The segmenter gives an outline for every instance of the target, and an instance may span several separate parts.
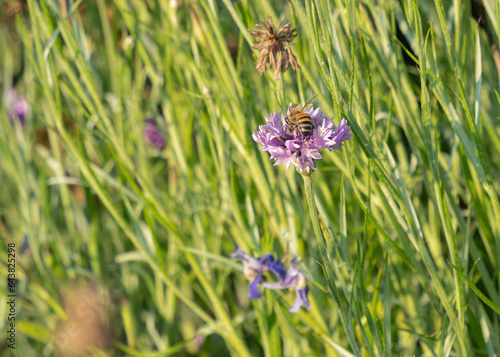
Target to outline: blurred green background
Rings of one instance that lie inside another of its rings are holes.
[[[412,1],[296,0],[286,2],[266,0],[148,0],[42,1],[0,0],[0,220],[2,280],[7,278],[7,243],[16,243],[16,352],[12,352],[2,334],[0,354],[22,356],[227,356],[497,356],[500,352],[500,207],[497,193],[500,187],[500,79],[500,6],[497,0]],[[253,65],[259,54],[252,51],[249,29],[271,17],[276,25],[284,14],[300,34],[291,45],[302,69],[283,74],[287,102],[302,103],[317,93],[316,105],[337,123],[345,116],[355,136],[341,151],[323,153],[313,177],[329,255],[322,260],[308,213],[302,178],[291,168],[275,166],[250,137],[271,113],[280,109],[272,70],[260,77]],[[310,286],[311,311],[287,312],[294,299],[293,291],[265,291],[259,300],[250,300],[240,263],[228,258],[236,245],[257,257],[265,253],[299,255]],[[8,119],[12,106],[7,95],[14,88],[30,105],[24,127]],[[144,141],[145,118],[155,117],[167,144],[161,151]],[[0,330],[7,331],[7,283],[0,285]],[[326,284],[325,269],[335,277],[333,286]]]

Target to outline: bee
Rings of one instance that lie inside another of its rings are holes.
[[[312,132],[314,125],[310,114],[304,112],[311,104],[313,100],[317,97],[317,94],[312,98],[302,107],[298,104],[292,105],[289,110],[289,114],[285,117],[285,121],[288,126],[292,131],[294,135],[297,135],[297,129],[301,132],[304,137],[306,137]]]

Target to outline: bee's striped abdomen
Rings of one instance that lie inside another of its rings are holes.
[[[300,131],[304,137],[308,136],[311,132],[313,129],[313,123],[310,114],[304,112],[297,115],[297,126]]]

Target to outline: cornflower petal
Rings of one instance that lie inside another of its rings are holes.
[[[285,164],[287,168],[292,164],[296,164],[296,156],[293,155],[290,150],[283,150],[279,151],[271,152],[271,158],[272,158],[276,159],[275,166],[281,164],[285,163]]]
[[[275,275],[280,279],[284,279],[287,273],[287,271],[282,262],[278,260],[272,260],[267,263],[267,268]]]
[[[259,275],[255,277],[255,278],[249,285],[249,298],[252,299],[257,299],[261,297],[258,287],[262,280],[262,276],[260,275]]]
[[[258,275],[262,276],[266,269],[266,266],[262,263],[261,259],[269,259],[270,255],[266,255],[261,258],[255,258],[249,255],[239,248],[237,247],[231,255],[232,259],[238,259],[243,261],[244,276],[249,280],[253,280]],[[272,260],[274,258],[271,256]]]
[[[306,289],[298,290],[298,294],[296,297],[294,305],[289,309],[289,312],[295,313],[299,311],[303,304],[308,311],[310,308],[310,303],[308,299],[308,287],[304,288]]]

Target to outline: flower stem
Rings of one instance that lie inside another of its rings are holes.
[[[326,246],[319,222],[319,218],[317,208],[315,202],[315,198],[311,174],[302,174],[305,184],[306,198],[308,205],[313,225],[313,227],[323,260],[325,261],[327,255],[327,251]]]
[[[280,78],[276,80],[276,96],[278,100],[281,110],[282,108],[282,113],[286,113],[286,105],[285,88],[284,84],[283,73],[280,73]]]

